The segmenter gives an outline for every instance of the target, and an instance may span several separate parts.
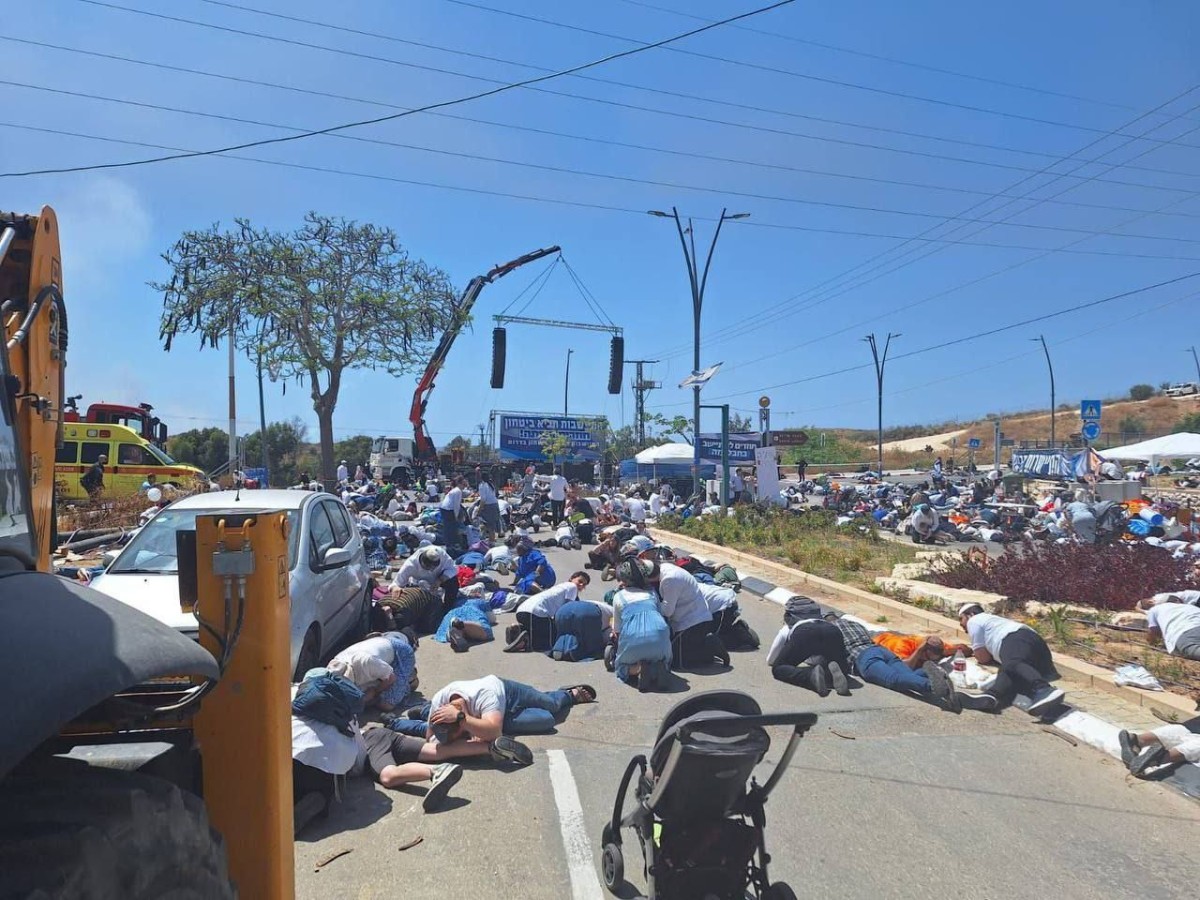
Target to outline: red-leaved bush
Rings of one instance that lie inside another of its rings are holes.
[[[1166,591],[1200,587],[1189,560],[1177,560],[1161,549],[1139,543],[1101,546],[1070,543],[1060,544],[1025,543],[1011,546],[1002,556],[983,565],[965,557],[944,563],[926,579],[948,587],[971,589],[1001,594],[1018,603],[1034,601],[1050,604],[1069,603],[1116,611],[1132,609],[1140,598]]]

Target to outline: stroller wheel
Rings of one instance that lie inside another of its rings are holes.
[[[604,664],[607,671],[612,672],[615,670],[615,648],[611,643],[605,647],[603,656]]]
[[[767,890],[763,895],[763,900],[797,900],[797,896],[793,890],[787,883],[781,882],[777,882],[770,885]]]
[[[615,844],[609,843],[604,846],[602,854],[602,870],[605,887],[611,892],[615,892],[616,887],[624,883],[624,869],[623,854],[621,848]]]

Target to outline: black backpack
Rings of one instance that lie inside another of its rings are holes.
[[[797,595],[789,599],[785,604],[784,617],[785,624],[792,626],[803,620],[812,619],[817,619],[821,617],[821,607],[810,598]]]

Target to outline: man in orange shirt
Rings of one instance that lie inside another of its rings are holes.
[[[936,636],[911,635],[895,632],[884,632],[873,635],[873,642],[889,650],[904,661],[909,668],[919,671],[925,662],[938,662],[947,656],[951,656],[960,650],[967,656],[971,655],[969,648],[963,645],[949,644]]]

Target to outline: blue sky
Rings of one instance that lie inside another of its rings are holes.
[[[691,369],[691,306],[673,224],[639,211],[679,207],[704,241],[723,205],[752,218],[724,226],[704,309],[704,363],[726,362],[704,395],[749,412],[763,391],[772,397],[774,425],[866,426],[874,424],[874,373],[868,368],[814,378],[870,361],[863,333],[900,331],[893,353],[913,351],[1200,270],[1200,90],[1178,97],[1200,82],[1200,6],[1184,0],[979,4],[874,1],[849,4],[800,2],[741,24],[772,34],[722,27],[675,46],[743,65],[657,49],[584,73],[660,93],[569,77],[526,89],[349,133],[421,148],[417,150],[323,136],[246,153],[262,159],[363,173],[439,187],[292,169],[218,157],[99,172],[2,179],[2,208],[30,211],[51,203],[61,215],[72,337],[67,389],[86,399],[153,403],[174,430],[225,423],[225,357],[186,338],[167,354],[157,339],[161,299],[145,283],[164,274],[159,255],[181,231],[243,216],[278,229],[292,227],[310,209],[390,225],[412,252],[448,271],[460,289],[476,273],[538,247],[555,243],[610,317],[625,328],[627,357],[661,358],[649,407],[670,415],[688,411],[690,395],[674,386]],[[304,0],[159,0],[113,0],[120,5],[273,36],[271,40],[138,15],[74,0],[42,0],[8,9],[2,29],[7,60],[0,131],[0,172],[136,159],[159,152],[110,140],[202,149],[286,134],[278,127],[318,128],[477,92],[495,81],[520,81],[539,70],[406,44],[383,36],[557,70],[632,46],[582,29],[651,42],[698,26],[698,20],[627,1],[552,3],[545,0],[479,0],[479,4],[576,26],[567,29],[441,0],[370,0],[333,4]],[[1054,356],[1060,402],[1195,376],[1186,347],[1197,342],[1200,278],[980,339],[899,359],[888,366],[886,422],[942,421],[1044,404],[1047,381],[1036,334],[1044,333]],[[566,349],[573,348],[570,410],[632,423],[633,398],[606,394],[607,337],[597,333],[512,327],[506,389],[488,389],[492,319],[542,270],[537,264],[486,288],[438,383],[428,414],[435,441],[474,430],[492,410],[560,410]],[[405,433],[414,379],[357,372],[346,379],[335,420],[337,433]],[[562,266],[524,315],[594,322]],[[21,43],[13,38],[354,98],[333,99]],[[267,417],[315,421],[304,390],[270,388]],[[756,5],[720,0],[645,0],[696,16],[719,19]],[[239,430],[257,427],[252,366],[239,368]],[[245,6],[330,23],[363,35],[256,14]],[[108,138],[108,142],[29,129],[53,129]],[[1009,219],[991,227],[961,219]]]

